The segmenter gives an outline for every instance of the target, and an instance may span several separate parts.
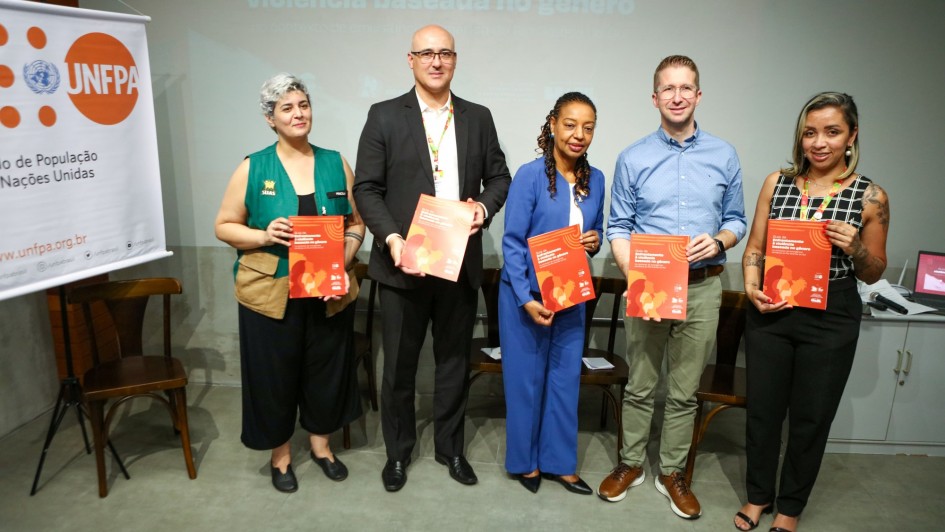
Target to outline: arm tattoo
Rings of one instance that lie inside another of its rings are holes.
[[[871,183],[864,192],[863,200],[863,205],[874,205],[877,210],[877,220],[884,228],[888,229],[889,221],[889,205],[883,189],[874,183]]]
[[[764,266],[764,257],[761,253],[753,252],[744,259],[744,267],[757,267],[762,270]]]
[[[862,279],[864,275],[872,277],[871,273],[875,271],[877,276],[882,274],[885,269],[885,263],[878,258],[870,254],[867,248],[858,240],[854,242],[856,247],[851,255],[854,265],[854,270],[857,277]]]

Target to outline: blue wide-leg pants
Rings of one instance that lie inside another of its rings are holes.
[[[551,327],[536,325],[525,310],[517,305],[510,284],[502,280],[499,292],[499,317],[503,378],[507,410],[506,432],[507,436],[506,468],[509,473],[518,474],[539,470],[558,475],[571,475],[577,471],[577,412],[579,385],[583,351],[585,314],[583,303],[555,314]]]

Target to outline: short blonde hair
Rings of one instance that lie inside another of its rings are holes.
[[[658,89],[660,72],[669,67],[685,67],[691,69],[695,74],[695,83],[697,90],[699,87],[699,71],[694,61],[689,57],[682,55],[672,55],[663,59],[659,64],[654,72],[653,89],[654,93],[656,93]]]

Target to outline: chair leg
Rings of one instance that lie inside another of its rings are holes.
[[[187,407],[186,392],[185,388],[180,388],[173,391],[175,410],[174,422],[175,428],[179,433],[183,450],[188,474],[190,479],[195,479],[197,475],[193,459],[189,431],[189,424],[187,414]]]
[[[345,424],[343,428],[343,448],[347,450],[351,448],[350,428],[350,424]]]
[[[607,397],[602,395],[601,402],[600,425],[600,430],[604,430],[606,428],[607,420]]]
[[[697,400],[696,414],[693,427],[693,431],[691,443],[687,459],[685,473],[685,478],[687,485],[691,485],[694,468],[695,460],[699,444],[702,437],[702,424],[704,401]]]
[[[95,456],[100,498],[106,497],[108,493],[108,489],[104,459],[104,449],[107,436],[104,432],[104,401],[93,401],[88,404],[93,436],[93,444]]]
[[[171,408],[171,411],[175,413],[175,422],[172,428],[173,428],[174,436],[176,437],[180,435],[180,430],[176,412],[178,411],[177,399],[177,395],[174,390],[165,390],[165,395]]]
[[[378,411],[378,397],[376,377],[375,372],[373,355],[369,352],[363,356],[363,364],[367,375],[371,406],[373,411]]]

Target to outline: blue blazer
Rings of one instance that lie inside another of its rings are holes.
[[[502,280],[511,285],[518,306],[522,306],[535,299],[531,293],[540,293],[527,243],[528,238],[565,227],[569,225],[571,199],[567,182],[561,174],[557,173],[556,192],[554,199],[549,195],[543,157],[522,165],[515,175],[510,186],[506,204],[504,233],[502,243],[503,259]],[[584,219],[581,233],[594,229],[602,239],[605,178],[601,171],[592,166],[589,181],[589,196],[578,204]]]

